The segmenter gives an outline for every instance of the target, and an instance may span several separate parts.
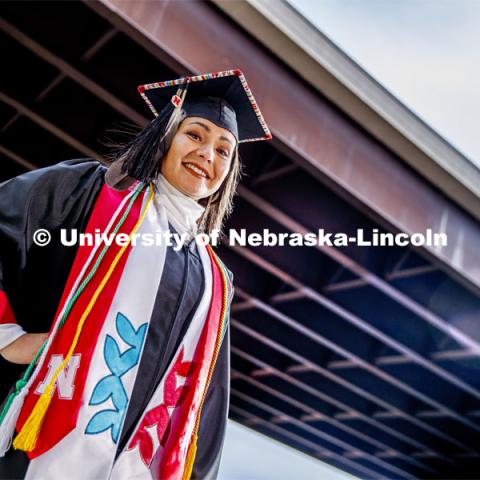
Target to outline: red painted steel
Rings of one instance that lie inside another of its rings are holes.
[[[237,67],[243,70],[274,135],[276,146],[290,155],[297,162],[383,223],[405,232],[424,232],[428,227],[435,232],[445,232],[448,237],[448,246],[438,249],[427,247],[422,251],[433,261],[438,260],[459,280],[476,291],[480,291],[480,251],[477,246],[480,235],[480,224],[420,176],[348,118],[276,58],[264,47],[208,2],[164,0],[160,2],[121,0],[102,0],[95,3],[86,3],[161,59],[181,73],[215,71]]]

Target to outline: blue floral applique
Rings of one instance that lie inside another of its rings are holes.
[[[128,404],[128,397],[121,379],[123,375],[136,366],[139,360],[145,335],[147,330],[147,323],[143,324],[136,330],[126,316],[119,312],[116,317],[116,329],[120,338],[131,347],[122,352],[117,342],[112,336],[107,334],[104,345],[104,357],[111,374],[99,380],[92,393],[89,405],[97,405],[107,402],[110,397],[115,409],[107,409],[97,412],[90,420],[84,433],[93,435],[111,429],[112,442],[117,443]]]

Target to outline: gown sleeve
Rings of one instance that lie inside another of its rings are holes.
[[[46,320],[54,306],[57,289],[53,281],[64,270],[68,271],[68,265],[61,265],[66,258],[65,251],[68,247],[60,248],[58,231],[61,226],[80,226],[85,211],[92,203],[102,181],[105,168],[99,162],[88,159],[68,160],[46,168],[34,170],[6,181],[0,184],[0,350],[8,345],[24,333],[48,331],[50,319]],[[38,247],[33,240],[34,231],[41,228],[52,233],[52,243],[47,247]],[[1,357],[0,364],[5,361]]]
[[[197,448],[197,452],[194,463],[191,480],[215,480],[218,475],[222,450],[224,442],[228,413],[230,386],[230,328],[228,325],[219,353],[219,355],[207,393],[201,416],[198,435]]]

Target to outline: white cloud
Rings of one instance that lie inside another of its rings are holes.
[[[477,47],[480,43],[480,2],[473,0],[448,1],[444,0],[289,0],[296,8],[351,57],[406,105],[473,161],[480,166],[480,143],[477,126],[480,120],[480,51]]]

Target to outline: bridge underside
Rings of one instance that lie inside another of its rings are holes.
[[[404,247],[349,247],[223,246],[219,253],[235,275],[236,294],[231,317],[232,351],[231,418],[312,456],[364,478],[475,478],[480,470],[480,371],[479,286],[472,278],[424,250]],[[3,58],[0,92],[0,180],[69,158],[85,156],[101,159],[107,151],[108,129],[126,124],[146,124],[150,115],[135,91],[138,84],[173,78],[190,70],[184,52],[189,37],[141,42],[138,32],[103,3],[43,2],[2,2],[0,30]],[[389,206],[429,224],[432,212],[445,205],[457,214],[457,225],[473,232],[478,225],[362,129],[304,83],[297,102],[314,97],[322,125],[291,113],[290,123],[304,122],[322,148],[317,153],[318,169],[307,147],[288,135],[288,124],[276,115],[275,96],[268,97],[261,79],[277,92],[290,73],[273,80],[262,66],[237,65],[235,56],[219,59],[203,53],[205,63],[190,66],[241,66],[246,72],[261,105],[265,104],[267,120],[273,119],[275,142],[245,145],[242,154],[246,172],[227,229],[297,233],[324,231],[354,235],[357,229],[398,232],[387,213]],[[184,23],[183,8],[197,9],[199,22],[205,22],[204,37],[211,35],[212,24],[248,38],[210,3],[175,2],[176,10],[166,1],[163,14]],[[370,182],[366,199],[375,197],[377,206],[360,201],[359,184],[339,183],[322,168],[332,164],[353,182]],[[135,2],[145,15],[155,2]],[[201,57],[201,45],[190,44],[194,54]],[[169,40],[178,46],[178,51],[167,50]]]

